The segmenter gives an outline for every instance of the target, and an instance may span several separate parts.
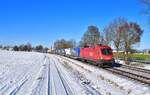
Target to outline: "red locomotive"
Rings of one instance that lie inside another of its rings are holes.
[[[95,47],[81,48],[80,51],[80,58],[87,61],[92,61],[92,63],[96,63],[95,64],[100,66],[107,65],[111,65],[115,62],[114,61],[113,55],[111,47],[107,46],[97,46]]]
[[[70,48],[63,50],[65,49],[61,49],[55,50],[55,53],[61,55],[69,57],[76,59],[78,59],[82,60],[87,61],[93,64],[98,65],[103,67],[104,65],[109,66],[113,66],[111,65],[115,62],[114,61],[112,50],[111,48],[112,47],[99,45],[95,47],[91,47],[81,48],[80,47],[74,48]]]

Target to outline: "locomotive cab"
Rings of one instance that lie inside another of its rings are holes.
[[[100,57],[100,62],[102,62],[104,64],[110,65],[108,64],[112,65],[114,62],[112,50],[111,48],[107,46],[108,47],[100,47],[100,55],[99,59]]]
[[[101,59],[106,60],[111,60],[112,58],[112,50],[109,48],[102,48],[100,49],[101,55]]]
[[[112,66],[112,65],[114,62],[113,53],[111,47],[107,46],[96,46],[95,49],[97,51],[96,54],[97,64],[101,66],[105,66],[104,65],[108,66]]]

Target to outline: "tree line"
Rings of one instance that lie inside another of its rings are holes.
[[[54,43],[54,48],[57,49],[61,49],[64,48],[62,49],[67,48],[71,48],[76,47],[76,41],[72,39],[73,40],[69,40],[61,39],[60,40],[56,40]]]
[[[26,51],[30,52],[33,51],[46,53],[48,49],[48,48],[41,45],[33,46],[29,43],[25,44],[23,44],[19,45],[9,46],[10,45],[4,46],[0,45],[0,48],[3,50],[7,50],[20,51]]]

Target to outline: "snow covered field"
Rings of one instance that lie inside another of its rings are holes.
[[[117,75],[112,74],[109,72],[99,68],[77,61],[67,58],[56,55],[45,54],[32,52],[22,52],[4,51],[0,51],[0,95],[150,95],[150,87],[139,83],[133,80],[128,79]]]

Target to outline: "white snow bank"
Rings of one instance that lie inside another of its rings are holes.
[[[81,72],[82,72],[82,75],[83,73],[85,77],[91,81],[92,81],[95,86],[95,87],[99,88],[100,91],[105,94],[107,92],[109,92],[113,95],[120,95],[122,93],[124,95],[149,95],[150,93],[150,87],[146,85],[143,85],[135,81],[131,80],[127,78],[116,75],[113,74],[100,68],[90,65],[74,60],[67,58],[63,57],[62,56],[60,60],[64,60],[68,62],[68,65],[70,65],[75,69]],[[58,58],[60,58],[59,55]]]

